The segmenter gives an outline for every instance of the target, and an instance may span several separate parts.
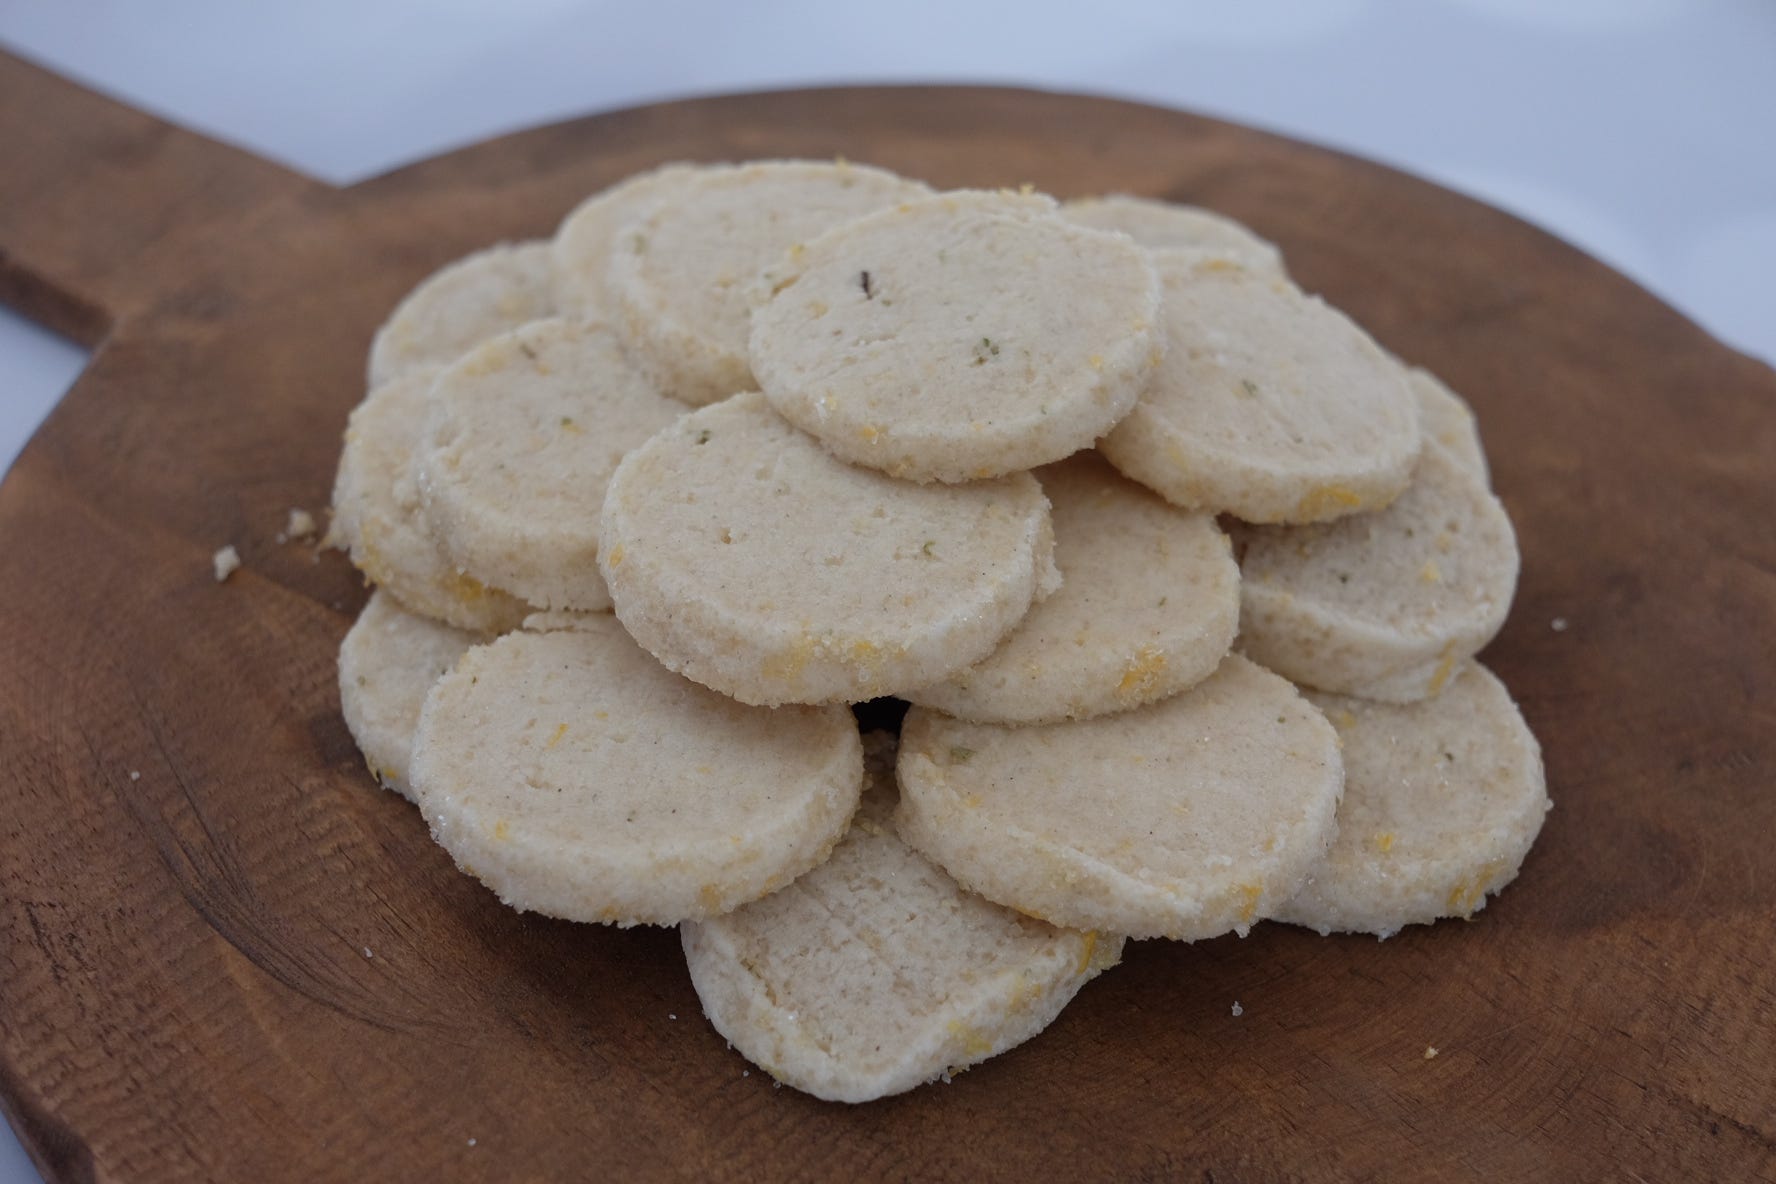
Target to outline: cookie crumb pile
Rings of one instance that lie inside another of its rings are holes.
[[[456,864],[514,907],[587,923],[679,925],[691,979],[716,1030],[772,1078],[825,1099],[858,1103],[940,1080],[1035,1036],[1134,939],[1205,940],[1272,921],[1387,937],[1406,925],[1472,915],[1515,876],[1549,809],[1538,745],[1502,684],[1473,658],[1502,627],[1516,586],[1518,551],[1466,402],[1290,280],[1279,248],[1220,213],[1121,195],[1064,202],[1029,191],[951,191],[844,160],[665,165],[594,194],[569,213],[552,241],[496,245],[446,267],[407,295],[374,338],[367,396],[348,422],[327,535],[376,588],[339,652],[341,710],[377,781],[411,799]],[[899,734],[860,731],[853,705],[890,697],[910,704]]]

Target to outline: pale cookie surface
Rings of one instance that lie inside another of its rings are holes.
[[[1176,248],[1203,251],[1233,259],[1254,270],[1283,273],[1284,267],[1281,250],[1236,220],[1204,208],[1121,194],[1067,201],[1062,207],[1063,216],[1081,225],[1126,233],[1142,246],[1155,249]]]
[[[1057,593],[1036,606],[987,659],[943,682],[905,693],[912,702],[976,722],[1016,723],[1049,722],[1126,710],[1182,691],[1214,672],[1233,642],[1239,615],[1239,574],[1228,539],[1211,516],[1175,508],[1119,475],[1095,454],[1083,454],[1036,473],[1052,503],[1056,560],[1065,581]]]
[[[1418,400],[1421,426],[1425,436],[1447,450],[1452,459],[1475,474],[1484,483],[1490,483],[1489,465],[1484,452],[1475,415],[1470,405],[1428,370],[1414,367],[1408,370],[1409,381]]]
[[[338,660],[341,712],[373,775],[387,788],[409,797],[409,758],[421,708],[432,685],[473,646],[489,640],[487,635],[463,631],[406,611],[390,594],[380,589],[374,592],[341,644]]]
[[[611,259],[608,287],[627,345],[675,397],[700,406],[755,387],[748,361],[748,336],[752,307],[770,289],[762,274],[795,245],[808,242],[833,227],[889,205],[927,194],[927,187],[879,169],[841,163],[776,161],[708,171],[675,187],[621,235]]]
[[[1247,522],[1311,522],[1384,507],[1404,490],[1420,447],[1416,400],[1400,367],[1348,318],[1275,275],[1249,270],[1227,260],[1163,251],[1153,253],[1165,284],[1164,327],[1167,351],[1152,384],[1133,411],[1100,444],[1100,449],[1121,471],[1181,506],[1234,514]]]
[[[1275,913],[1276,918],[1319,930],[1371,933],[1384,938],[1410,924],[1471,915],[1515,877],[1550,808],[1539,746],[1503,685],[1483,667],[1467,663],[1437,698],[1403,706],[1332,695],[1308,693],[1341,735],[1346,778],[1337,838],[1300,892]]]
[[[1155,329],[1161,288],[1144,251],[1124,237],[1080,227],[1058,217],[1052,198],[963,191],[908,202],[836,228],[796,251],[776,270],[778,290],[752,317],[751,370],[776,410],[843,459],[910,480],[960,482],[1027,470],[1088,447],[1131,409],[1160,358]]]
[[[494,633],[517,627],[531,607],[521,600],[460,572],[429,530],[422,508],[415,462],[430,404],[429,394],[435,371],[416,371],[378,387],[350,415],[336,480],[329,543],[347,551],[353,563],[371,582],[387,590],[412,611],[464,629]]]
[[[872,733],[872,779],[851,829],[828,861],[779,892],[718,918],[681,927],[688,967],[704,1009],[717,1031],[776,1079],[823,1099],[855,1103],[899,1093],[1002,1052],[1034,1036],[1051,1022],[1084,983],[1118,960],[1123,938],[1059,929],[967,893],[895,835],[892,739]]]
[[[624,356],[614,332],[602,323],[551,319],[532,323],[484,342],[442,372],[431,390],[427,439],[417,461],[427,519],[459,567],[485,583],[506,589],[541,608],[608,609],[610,596],[597,569],[598,523],[606,486],[621,457],[688,410],[663,394]]]
[[[904,840],[946,869],[960,884],[1009,907],[1068,927],[1193,940],[1241,932],[1293,895],[1332,839],[1343,775],[1334,732],[1323,717],[1287,681],[1231,654],[1213,676],[1180,695],[1133,711],[1063,724],[1015,727],[962,723],[915,706],[907,715],[901,736],[899,831]]]
[[[670,924],[717,915],[777,889],[825,859],[855,810],[863,779],[861,747],[853,717],[844,708],[751,709],[674,676],[637,647],[608,616],[566,631],[512,634],[470,651],[428,696],[415,739],[410,773],[413,793],[436,838],[463,868],[516,908],[587,922]]]
[[[615,314],[608,292],[608,277],[612,258],[621,235],[658,201],[699,174],[716,167],[674,163],[635,175],[587,198],[564,219],[551,243],[550,259],[555,306],[561,315],[582,319],[608,319]]]
[[[1047,500],[1029,473],[963,486],[914,485],[838,461],[774,413],[756,391],[701,410],[675,423],[623,459],[606,493],[599,558],[619,617],[644,648],[673,670],[748,703],[855,702],[938,680],[984,657],[1025,614],[1052,568],[1052,534]]]
[[[1241,651],[1304,686],[1399,703],[1439,693],[1459,662],[1481,649],[1502,627],[1514,593],[1520,561],[1515,537],[1504,508],[1475,475],[1452,460],[1439,445],[1427,444],[1410,488],[1385,511],[1309,526],[1252,528],[1241,532],[1242,602]]]
[[[500,245],[472,254],[434,273],[404,298],[375,336],[369,358],[368,379],[371,390],[409,372],[445,365],[484,339],[534,319],[550,316],[554,310],[547,241]]]

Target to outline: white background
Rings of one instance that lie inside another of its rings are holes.
[[[1093,91],[1197,109],[1378,158],[1510,208],[1605,259],[1743,350],[1776,360],[1776,3],[1771,0],[1238,0],[1084,4],[902,0],[864,6],[825,0],[605,3],[544,0],[311,0],[293,5],[220,0],[0,0],[0,44],[177,121],[341,184],[501,132],[595,110],[690,94],[845,81],[988,81]],[[81,368],[82,351],[0,312],[0,467],[4,467]],[[21,1150],[0,1132],[0,1184],[37,1180]]]

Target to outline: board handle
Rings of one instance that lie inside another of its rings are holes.
[[[97,345],[115,322],[155,294],[156,276],[138,264],[150,247],[167,237],[319,184],[250,153],[177,127],[70,81],[11,53],[0,52],[0,300],[41,324],[87,346]]]

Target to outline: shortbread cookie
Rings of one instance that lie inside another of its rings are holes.
[[[840,458],[910,480],[960,482],[1026,470],[1087,448],[1133,408],[1161,355],[1155,337],[1161,287],[1144,251],[1125,237],[1078,226],[1056,216],[1052,198],[1003,192],[959,192],[904,203],[835,228],[799,249],[776,270],[777,292],[752,315],[752,373],[777,410]]]
[[[482,340],[526,322],[553,314],[548,242],[497,245],[457,261],[430,276],[403,299],[373,339],[367,376],[371,390],[404,374],[447,364]]]
[[[1400,703],[1439,693],[1459,662],[1486,645],[1503,625],[1513,596],[1520,562],[1516,539],[1503,507],[1476,475],[1454,462],[1441,446],[1428,442],[1410,488],[1383,512],[1307,526],[1251,528],[1241,532],[1242,600],[1241,651],[1304,686]]]
[[[629,348],[655,372],[663,389],[688,403],[703,405],[755,387],[748,361],[748,333],[752,306],[770,290],[761,273],[796,245],[806,243],[833,227],[889,205],[927,194],[928,188],[879,169],[843,163],[775,161],[709,171],[673,187],[621,235],[611,259],[608,288]]]
[[[608,292],[608,278],[612,256],[617,247],[619,236],[651,208],[653,204],[703,172],[722,167],[673,163],[631,176],[587,198],[564,219],[552,240],[550,258],[554,300],[560,315],[581,319],[609,320],[615,314]]]
[[[665,396],[626,358],[612,329],[601,323],[550,319],[531,323],[482,343],[442,372],[433,386],[426,444],[417,461],[428,522],[460,568],[484,582],[510,590],[538,607],[598,610],[609,608],[609,594],[596,566],[599,515],[609,477],[624,454],[687,411],[683,404]]]
[[[1086,453],[1037,473],[1052,506],[1057,561],[1065,579],[1058,593],[1036,606],[988,658],[940,683],[906,692],[912,702],[976,722],[1018,723],[1049,722],[1126,710],[1183,691],[1214,672],[1234,640],[1239,614],[1239,575],[1228,540],[1210,515],[1175,508],[1119,475],[1094,454]]]
[[[622,622],[642,646],[672,669],[748,704],[855,702],[936,681],[985,657],[1025,614],[1052,566],[1052,536],[1047,499],[1029,473],[961,486],[918,486],[840,462],[772,412],[763,395],[753,391],[690,414],[626,456],[612,479],[605,500],[599,560]]]
[[[335,485],[329,544],[348,552],[352,562],[371,582],[387,590],[409,610],[467,630],[496,633],[517,627],[532,606],[459,571],[429,530],[423,514],[414,461],[428,411],[434,371],[420,369],[377,387],[350,415]]]
[[[1372,933],[1385,939],[1405,925],[1471,915],[1514,878],[1539,831],[1549,806],[1539,746],[1501,682],[1481,666],[1468,662],[1452,676],[1444,693],[1433,699],[1401,706],[1309,692],[1340,735],[1346,774],[1345,794],[1338,813],[1339,834],[1300,892],[1275,913],[1276,918],[1319,930]]]
[[[901,837],[965,886],[1011,908],[1067,927],[1194,940],[1247,929],[1296,892],[1331,840],[1343,777],[1335,734],[1324,718],[1286,681],[1234,654],[1212,676],[1180,695],[1133,711],[1076,722],[1018,727],[964,723],[915,706],[903,724],[899,765]]]
[[[855,1103],[899,1093],[1007,1050],[1046,1028],[1081,986],[1120,958],[1123,937],[1058,929],[970,894],[896,838],[892,817],[895,802],[892,738],[878,732],[865,745],[883,754],[850,831],[826,862],[783,890],[717,918],[680,927],[687,963],[706,1014],[721,1035],[776,1079],[823,1099]]]
[[[1153,252],[1165,283],[1164,322],[1168,348],[1152,385],[1128,417],[1099,444],[1102,451],[1122,472],[1182,506],[1232,514],[1248,522],[1312,522],[1384,507],[1404,490],[1421,444],[1415,397],[1400,367],[1348,318],[1274,274],[1250,270],[1228,260],[1175,251]]]
[[[1445,448],[1452,459],[1475,474],[1484,483],[1490,484],[1489,468],[1473,411],[1465,401],[1429,371],[1416,367],[1408,369],[1408,378],[1418,402],[1421,427],[1425,436]]]
[[[845,708],[748,708],[661,669],[607,616],[565,631],[513,633],[470,651],[428,696],[414,741],[410,775],[414,795],[439,844],[510,906],[579,921],[670,924],[717,915],[780,888],[827,857],[857,806],[864,772],[855,722]]]
[[[387,788],[409,797],[408,770],[414,732],[428,690],[473,646],[490,640],[486,635],[463,631],[406,611],[390,594],[380,589],[374,592],[341,644],[338,660],[340,698],[343,718],[375,778]]]
[[[1284,272],[1282,251],[1237,221],[1206,208],[1120,194],[1068,201],[1061,206],[1063,215],[1074,222],[1097,229],[1121,231],[1146,248],[1178,248],[1201,251],[1230,258],[1255,271]]]

